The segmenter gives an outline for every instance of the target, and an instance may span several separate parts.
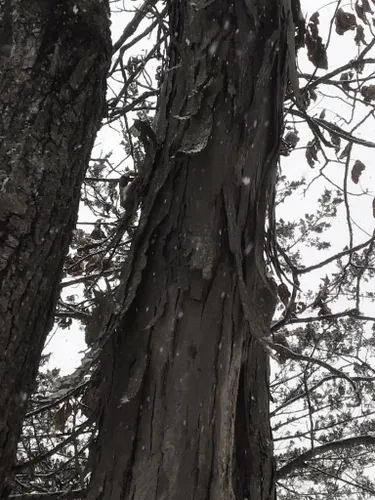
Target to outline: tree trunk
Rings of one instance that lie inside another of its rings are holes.
[[[0,4],[0,118],[0,351],[0,498],[6,498],[9,492],[10,470],[14,460],[27,398],[32,388],[46,336],[53,323],[53,316],[63,264],[77,216],[81,185],[95,137],[103,112],[107,74],[111,51],[107,4],[98,0],[64,0],[51,2],[42,0],[3,0]]]
[[[272,204],[286,84],[286,41],[287,21],[279,2],[264,0],[255,18],[246,8],[248,1],[181,2],[169,1],[171,44],[168,70],[159,104],[157,135],[159,145],[148,178],[148,188],[138,229],[117,299],[121,304],[121,315],[108,321],[107,330],[111,335],[101,359],[102,394],[95,462],[88,499],[123,500],[230,500],[273,500],[275,496],[273,451],[269,419],[268,356],[266,345],[262,338],[268,330],[275,304],[275,296],[266,278],[263,259],[264,229],[267,205]]]

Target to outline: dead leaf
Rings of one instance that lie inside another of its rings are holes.
[[[364,29],[362,25],[358,25],[356,29],[356,34],[354,39],[357,46],[358,46],[362,43],[363,45],[367,45],[364,34]]]
[[[361,87],[361,95],[365,98],[363,99],[367,102],[374,100],[375,100],[375,85],[372,85],[366,86],[365,85]]]
[[[284,142],[292,149],[294,149],[298,143],[300,139],[298,136],[298,135],[297,131],[288,131],[284,138]]]
[[[342,86],[345,90],[350,91],[351,89],[349,85],[349,83],[352,79],[354,75],[355,74],[351,71],[347,72],[345,72],[341,74],[340,78],[340,82]]]
[[[362,61],[364,60],[357,60],[355,66],[356,72],[358,73],[362,73],[364,69],[365,65],[366,64]]]
[[[317,99],[317,95],[315,91],[313,90],[315,89],[308,89],[310,99],[311,99],[315,102]]]
[[[354,30],[357,25],[357,23],[355,15],[351,13],[345,12],[342,8],[338,8],[337,12],[335,17],[336,31],[339,35],[343,35],[346,31],[353,30]]]
[[[311,15],[310,20],[309,22],[314,24],[317,25],[319,24],[319,13],[318,11],[316,12],[315,13]]]
[[[373,12],[369,3],[368,0],[362,0],[362,7],[364,12],[372,13]],[[375,1],[373,0],[374,5],[375,3]]]
[[[307,28],[305,39],[309,59],[316,68],[327,69],[328,67],[328,63],[326,49],[321,37],[319,35],[319,13],[315,12],[310,18]]]
[[[355,6],[355,10],[358,17],[366,24],[368,24],[368,21],[366,17],[366,13],[372,13],[371,7],[370,6],[368,2],[368,0],[362,0],[361,4],[360,6],[359,0],[356,0]]]
[[[357,0],[355,4],[355,10],[358,17],[360,19],[366,24],[368,23],[367,19],[366,18],[365,13],[363,9],[363,6],[359,4],[358,0]]]
[[[365,169],[366,168],[364,164],[359,160],[356,160],[352,169],[351,174],[352,181],[356,184],[358,184],[360,176]]]
[[[319,143],[317,139],[314,139],[308,143],[306,149],[305,155],[308,163],[311,168],[314,168],[315,163],[319,160],[317,154],[320,148]]]
[[[330,135],[332,145],[335,147],[336,153],[340,148],[341,142],[341,138],[335,133],[330,131],[329,133]]]

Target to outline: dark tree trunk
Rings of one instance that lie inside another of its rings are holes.
[[[0,498],[6,498],[9,488],[9,475],[14,459],[27,399],[35,378],[45,338],[53,322],[53,315],[63,263],[75,224],[80,196],[80,188],[98,127],[103,113],[107,74],[111,51],[107,3],[99,0],[63,0],[50,2],[46,0],[2,0],[0,7],[1,24],[0,29],[1,54],[0,59],[0,322]]]
[[[266,210],[273,197],[286,79],[286,19],[279,2],[262,0],[256,21],[247,10],[245,0],[192,2],[169,2],[171,33],[170,65],[160,100],[157,134],[159,144],[149,176],[148,190],[128,265],[124,271],[123,286],[118,298],[122,307],[121,316],[108,321],[107,331],[112,333],[101,359],[102,395],[96,458],[88,499],[177,500],[273,500],[275,496],[273,449],[269,420],[268,355],[264,337],[275,306],[275,297],[266,281],[262,256]]]

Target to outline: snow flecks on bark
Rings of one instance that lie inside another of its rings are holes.
[[[104,111],[106,80],[111,52],[107,3],[99,0],[83,0],[52,3],[34,0],[17,0],[0,4],[0,15],[8,22],[10,50],[6,60],[2,60],[0,76],[0,164],[0,355],[0,498],[6,498],[9,471],[14,459],[26,403],[36,375],[42,348],[47,334],[53,323],[53,315],[64,258],[67,252],[77,215],[81,186],[97,130]]]
[[[217,270],[209,288],[205,290],[205,301],[190,297],[189,278],[191,272],[187,265],[181,274],[187,284],[185,291],[172,282],[167,289],[167,305],[163,315],[152,328],[148,328],[150,311],[142,305],[141,316],[144,320],[137,319],[133,330],[118,338],[115,345],[117,356],[113,369],[116,373],[120,364],[124,369],[121,379],[112,380],[111,391],[105,404],[111,406],[121,399],[123,393],[142,359],[148,359],[140,392],[128,404],[119,406],[114,417],[106,413],[102,424],[102,438],[111,440],[111,451],[106,447],[101,451],[99,467],[110,462],[126,464],[128,483],[116,486],[116,470],[107,467],[103,498],[139,498],[180,498],[182,487],[186,498],[202,498],[205,490],[212,488],[212,498],[222,498],[216,494],[227,491],[225,498],[231,498],[228,459],[232,455],[233,443],[227,438],[233,435],[235,409],[232,394],[236,393],[242,353],[241,336],[236,337],[238,318],[232,316],[233,303],[237,291],[232,279],[226,271],[228,265],[223,263]],[[144,281],[148,297],[157,305],[161,289],[152,280],[159,277],[158,272]],[[112,359],[104,357],[103,369],[106,374]],[[111,438],[113,430],[116,436],[116,444]],[[191,279],[202,280],[198,274]],[[218,450],[214,450],[216,442]]]
[[[272,201],[282,120],[282,106],[287,80],[285,64],[286,40],[279,3],[263,1],[263,15],[255,30],[244,1],[217,0],[213,3],[169,2],[171,33],[170,63],[160,99],[156,134],[159,146],[149,173],[147,191],[138,230],[123,275],[123,282],[118,299],[123,303],[122,314],[110,321],[107,328],[108,339],[101,361],[103,399],[99,424],[98,452],[88,499],[227,500],[274,500],[273,456],[268,413],[268,356],[259,338],[266,335],[274,305],[274,297],[264,281],[263,245],[266,210]],[[128,387],[136,387],[129,398]]]

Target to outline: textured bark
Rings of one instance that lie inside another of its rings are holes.
[[[51,2],[47,0],[3,0],[0,4],[1,23],[0,28],[1,59],[0,78],[0,341],[0,498],[6,498],[9,491],[9,475],[14,459],[27,399],[33,385],[46,335],[53,324],[53,315],[63,263],[77,216],[81,185],[96,133],[103,114],[107,72],[111,53],[108,14],[106,3],[99,0],[63,0]]]
[[[272,202],[286,82],[286,21],[278,1],[263,1],[257,23],[246,7],[254,3],[244,1],[182,2],[169,2],[172,39],[170,54],[170,67],[160,100],[157,130],[159,145],[148,180],[148,190],[140,222],[119,295],[122,313],[108,320],[107,332],[111,334],[101,359],[102,395],[95,463],[88,500],[193,500],[273,500],[275,496],[273,452],[269,420],[268,355],[261,339],[272,317],[275,297],[265,283],[262,253],[267,203]]]

